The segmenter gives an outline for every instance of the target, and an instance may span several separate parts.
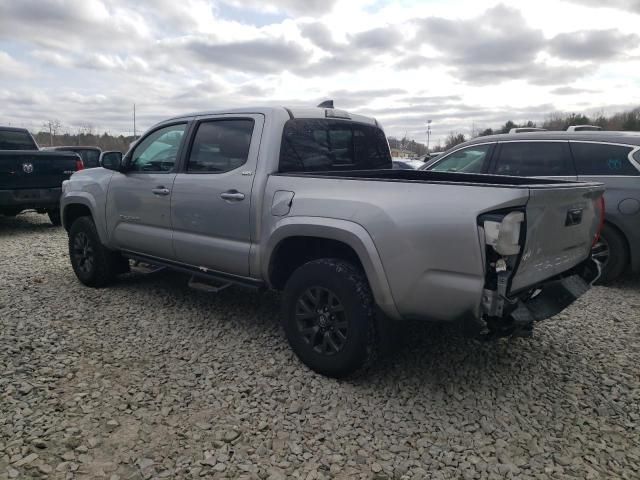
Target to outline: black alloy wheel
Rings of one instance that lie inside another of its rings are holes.
[[[317,353],[330,356],[339,353],[344,347],[348,337],[349,327],[342,302],[334,292],[324,287],[315,286],[307,289],[300,295],[296,303],[295,317],[298,331],[308,345]]]

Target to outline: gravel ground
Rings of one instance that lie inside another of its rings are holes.
[[[122,479],[163,478],[435,478],[640,478],[640,278],[626,279],[612,288],[595,288],[566,312],[538,327],[533,338],[488,343],[457,337],[447,327],[412,324],[400,351],[384,359],[365,376],[349,382],[330,380],[310,372],[292,355],[278,325],[278,296],[231,288],[215,296],[187,289],[184,277],[170,273],[127,276],[110,289],[94,290],[78,284],[67,260],[65,231],[49,225],[45,216],[25,213],[14,219],[0,218],[0,478],[99,478]]]

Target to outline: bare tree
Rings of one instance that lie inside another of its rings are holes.
[[[56,119],[53,119],[45,121],[42,127],[49,131],[49,140],[50,146],[53,146],[53,137],[57,136],[62,126],[61,122]]]
[[[465,142],[466,139],[464,135],[465,134],[459,133],[450,132],[448,136],[446,137],[445,142],[445,150],[447,150],[458,144]]]

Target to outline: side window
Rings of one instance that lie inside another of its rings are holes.
[[[482,145],[472,146],[457,151],[447,156],[432,166],[429,170],[443,172],[482,173],[483,167],[494,144],[486,144]]]
[[[496,164],[495,173],[500,175],[519,176],[572,176],[576,175],[570,163],[568,146],[567,142],[510,142],[501,144],[500,154]]]
[[[582,175],[586,176],[593,175],[638,176],[640,173],[629,159],[629,155],[633,148],[622,146],[603,144],[571,142],[571,148],[575,162],[578,175]]]
[[[294,119],[287,122],[284,129],[280,157],[279,172],[298,172],[344,170],[386,169],[390,169],[392,165],[391,158],[386,138],[381,129],[373,126],[340,121],[319,119]]]
[[[191,149],[187,165],[187,172],[216,173],[223,173],[237,168],[246,163],[248,157],[254,125],[254,119],[228,119],[203,122],[198,127]]]
[[[177,153],[186,129],[186,124],[177,124],[158,129],[143,139],[135,148],[132,154],[129,171],[146,172],[169,172],[174,169]]]

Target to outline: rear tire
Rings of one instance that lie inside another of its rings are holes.
[[[51,223],[55,226],[61,226],[61,216],[60,211],[59,209],[55,209],[53,210],[48,210],[47,213]]]
[[[288,280],[284,290],[283,303],[283,326],[291,348],[303,363],[316,372],[331,377],[340,378],[351,375],[372,363],[377,353],[377,344],[375,330],[375,311],[373,297],[364,273],[353,265],[340,259],[321,259],[306,263],[297,269]]]
[[[615,228],[606,223],[602,229],[600,241],[596,244],[592,250],[592,254],[593,258],[603,263],[601,275],[597,282],[598,285],[605,285],[610,283],[619,277],[624,271],[628,265],[629,261],[629,256],[625,239]]]
[[[118,253],[108,250],[101,242],[93,220],[89,217],[83,216],[75,220],[69,231],[69,255],[73,269],[78,279],[85,285],[96,288],[106,286],[114,280],[122,262],[122,258]]]

